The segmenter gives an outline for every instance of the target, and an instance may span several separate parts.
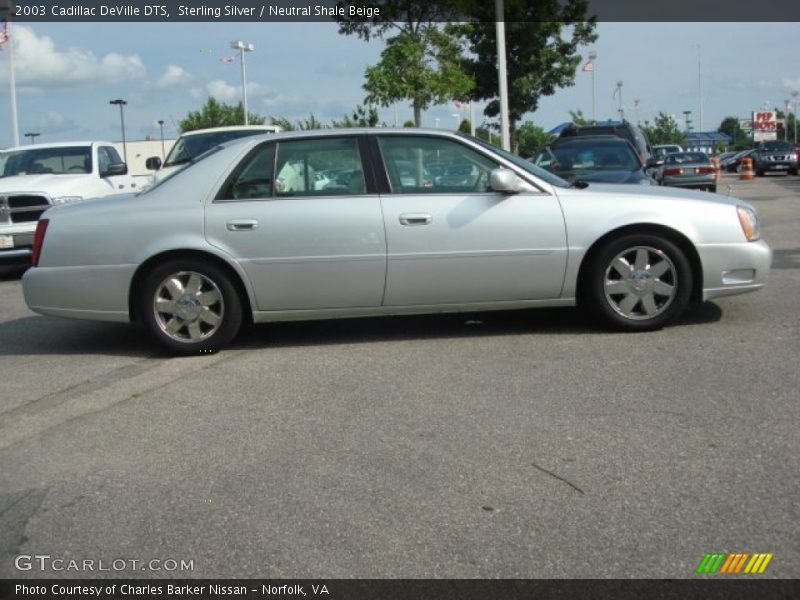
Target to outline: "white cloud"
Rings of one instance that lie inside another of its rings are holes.
[[[791,79],[787,77],[783,77],[781,81],[782,86],[792,91],[800,90],[800,78],[795,79]]]
[[[144,78],[146,74],[146,69],[138,55],[122,55],[114,52],[99,57],[90,51],[76,47],[61,49],[57,48],[53,39],[47,36],[39,36],[29,27],[17,24],[13,31],[15,46],[15,75],[18,84],[28,89],[47,89],[76,87],[88,84],[113,83]],[[6,81],[8,77],[6,61],[2,61],[2,78]]]
[[[167,67],[163,75],[154,83],[154,87],[159,88],[170,88],[184,86],[190,83],[192,79],[192,77],[186,70],[179,66],[170,64]]]
[[[205,87],[207,94],[220,101],[228,103],[241,101],[241,85],[234,86],[229,84],[223,80],[219,79],[207,83]],[[248,100],[273,96],[276,94],[269,88],[256,82],[247,81],[247,86]],[[194,95],[194,90],[190,90],[190,94]]]

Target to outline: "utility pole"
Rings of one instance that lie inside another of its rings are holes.
[[[506,58],[505,30],[504,13],[504,0],[495,0],[496,34],[497,64],[498,74],[500,109],[501,147],[507,151],[511,151],[510,142],[507,71]]]

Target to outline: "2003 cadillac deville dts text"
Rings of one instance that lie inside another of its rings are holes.
[[[690,302],[757,290],[766,283],[772,252],[760,236],[755,209],[739,199],[688,190],[566,182],[520,158],[470,137],[434,130],[359,129],[285,133],[254,137],[216,147],[140,195],[49,209],[37,225],[32,268],[23,277],[27,305],[41,314],[100,320],[143,322],[157,339],[177,353],[219,349],[230,342],[248,317],[256,322],[364,316],[584,305],[606,326],[629,331],[657,330],[681,314]]]

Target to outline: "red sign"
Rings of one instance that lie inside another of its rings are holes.
[[[761,111],[753,113],[753,122],[754,140],[757,141],[772,139],[776,139],[776,132],[778,128],[777,120],[775,111]]]

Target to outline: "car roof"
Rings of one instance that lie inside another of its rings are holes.
[[[366,127],[364,128],[338,128],[303,130],[283,131],[272,133],[268,135],[252,136],[243,139],[226,142],[230,144],[240,142],[249,143],[266,139],[275,140],[312,137],[316,138],[361,135],[401,135],[447,137],[455,139],[465,139],[470,140],[474,138],[461,132],[440,129],[422,128],[399,128]]]
[[[95,144],[100,145],[105,145],[114,146],[112,142],[94,140],[94,141],[55,142],[53,143],[40,143],[29,145],[11,147],[3,150],[3,152],[10,152],[24,150],[41,149],[83,146],[91,146]]]
[[[630,145],[630,141],[625,138],[613,135],[588,135],[586,136],[581,136],[558,138],[552,142],[551,146],[558,145],[579,144],[596,143],[600,142],[607,143],[621,143]]]
[[[184,137],[207,133],[234,131],[260,131],[271,132],[280,130],[279,126],[269,125],[250,125],[246,126],[242,125],[243,126],[226,126],[193,130],[182,133],[181,136]]]

